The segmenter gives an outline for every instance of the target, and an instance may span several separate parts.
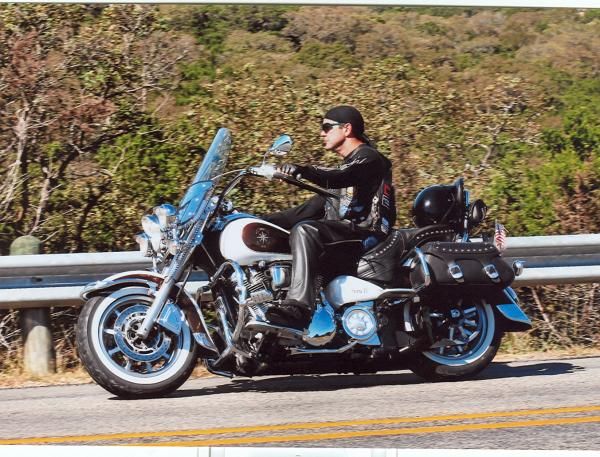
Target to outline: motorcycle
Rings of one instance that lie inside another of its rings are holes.
[[[407,368],[428,381],[470,379],[490,364],[506,331],[524,331],[532,327],[509,284],[523,269],[522,262],[507,263],[492,243],[470,241],[470,232],[485,219],[486,207],[480,199],[471,203],[461,178],[451,185],[429,186],[418,194],[413,209],[416,228],[392,229],[386,239],[364,253],[362,245],[353,240],[325,250],[320,259],[320,273],[315,284],[318,294],[311,323],[305,331],[273,325],[265,319],[265,312],[285,298],[291,279],[291,254],[288,231],[256,216],[236,210],[227,196],[245,177],[276,179],[332,199],[338,195],[310,183],[282,173],[266,161],[269,155],[282,156],[289,152],[294,141],[287,135],[280,136],[266,153],[261,165],[226,173],[225,168],[231,145],[230,131],[220,128],[178,207],[164,203],[142,218],[143,232],[136,237],[142,253],[153,260],[152,270],[122,272],[86,286],[81,295],[85,302],[76,325],[79,356],[92,378],[103,388],[119,397],[136,398],[164,396],[184,384],[201,358],[208,372],[229,377],[309,373],[369,373]],[[194,268],[208,273],[208,282],[193,295],[185,287]],[[233,180],[219,187],[223,177],[235,173]]]

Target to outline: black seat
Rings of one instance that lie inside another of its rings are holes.
[[[432,225],[420,228],[393,229],[386,239],[364,254],[359,260],[357,274],[359,278],[389,285],[398,284],[401,279],[399,273],[403,262],[413,248],[430,241],[450,241],[456,232],[448,225]]]
[[[447,225],[431,225],[420,228],[399,229],[405,241],[405,250],[401,257],[405,257],[412,249],[430,241],[451,241],[451,239],[455,234],[455,230]]]

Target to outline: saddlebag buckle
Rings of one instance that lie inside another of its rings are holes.
[[[496,283],[500,282],[500,276],[497,269],[496,268],[493,264],[489,264],[483,267],[483,269],[486,274],[492,281]]]
[[[459,265],[454,262],[453,262],[448,265],[448,270],[453,279],[459,283],[463,283],[464,281],[464,275]]]

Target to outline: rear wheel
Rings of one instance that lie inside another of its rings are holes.
[[[196,360],[196,347],[190,329],[181,312],[182,326],[177,335],[155,324],[146,340],[136,336],[136,330],[141,324],[153,300],[144,288],[127,288],[114,291],[110,295],[95,297],[87,301],[82,310],[77,323],[77,344],[80,357],[84,365],[93,379],[106,390],[121,397],[130,398],[142,398],[163,396],[175,390],[187,380],[195,366]]]
[[[468,302],[459,301],[455,306],[431,307],[430,316],[434,344],[427,350],[416,355],[410,367],[414,373],[429,381],[444,381],[463,380],[473,377],[489,365],[497,353],[503,334],[497,327],[492,305],[480,299],[476,299]]]

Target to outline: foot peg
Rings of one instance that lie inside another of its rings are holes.
[[[264,321],[256,319],[252,319],[245,324],[244,328],[248,330],[275,333],[280,337],[293,340],[301,340],[304,333],[303,331],[298,330],[291,328],[274,325]]]

